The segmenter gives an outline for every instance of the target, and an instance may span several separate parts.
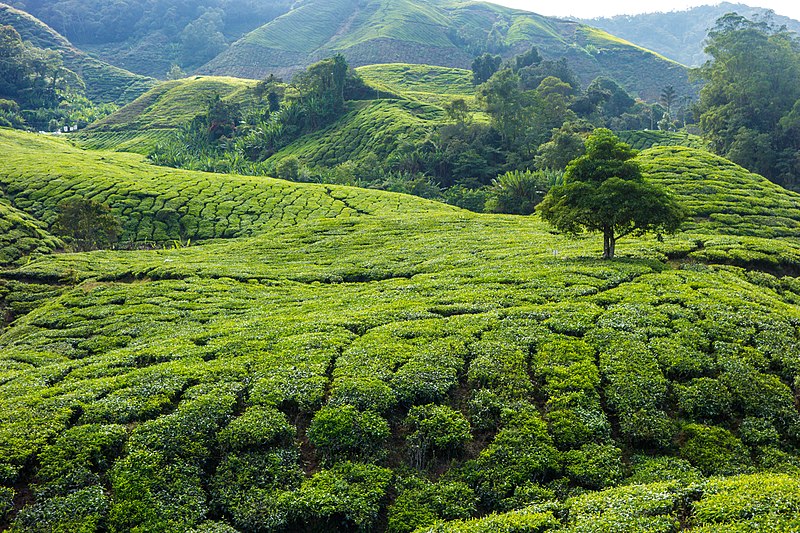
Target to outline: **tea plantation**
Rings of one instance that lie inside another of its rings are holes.
[[[0,220],[9,235],[2,248],[21,241],[13,232],[26,232],[32,241],[2,259],[9,266],[0,272],[0,302],[6,318],[0,335],[0,529],[16,532],[130,531],[219,532],[308,531],[473,532],[557,532],[800,531],[800,282],[800,197],[707,152],[682,146],[652,148],[638,157],[648,177],[675,192],[692,215],[680,234],[620,241],[617,261],[600,261],[601,239],[592,235],[572,239],[554,234],[536,217],[481,215],[412,197],[377,191],[153,167],[134,154],[80,150],[61,140],[0,129]],[[63,244],[49,233],[59,201],[77,196],[103,201],[122,225],[121,243],[134,249],[48,254]]]

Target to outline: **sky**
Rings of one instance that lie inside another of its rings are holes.
[[[534,12],[542,15],[583,18],[607,17],[624,14],[636,14],[660,11],[665,12],[682,10],[701,5],[722,3],[714,0],[661,0],[657,2],[645,2],[638,0],[488,0],[494,3]],[[732,3],[740,3],[755,7],[761,7],[774,10],[778,14],[800,20],[800,0],[728,0]]]

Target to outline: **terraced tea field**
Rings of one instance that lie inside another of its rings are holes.
[[[639,155],[648,175],[678,193],[694,215],[685,232],[659,240],[652,236],[620,242],[617,261],[600,261],[601,238],[556,236],[536,217],[480,215],[407,196],[367,190],[149,167],[137,154],[82,151],[60,140],[0,130],[0,184],[7,204],[2,221],[18,215],[44,233],[59,200],[77,194],[107,202],[125,227],[124,239],[180,243],[148,250],[50,254],[29,258],[0,272],[0,296],[7,319],[0,335],[0,526],[15,531],[403,531],[471,532],[488,531],[789,531],[800,527],[800,416],[795,401],[800,385],[800,284],[790,271],[800,265],[800,197],[705,152],[683,147],[658,147]]]

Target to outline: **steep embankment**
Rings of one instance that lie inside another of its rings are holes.
[[[154,168],[132,154],[83,152],[56,139],[0,130],[0,150],[20,155],[0,160],[0,178],[13,205],[48,221],[59,198],[78,194],[107,202],[134,239],[157,238],[148,228],[222,240],[144,251],[47,255],[1,274],[4,301],[26,301],[0,336],[0,521],[24,532],[66,530],[231,531],[414,531],[474,531],[498,531],[512,526],[537,531],[788,531],[796,528],[800,502],[800,414],[797,408],[800,283],[794,277],[774,277],[754,263],[741,270],[706,252],[766,253],[787,270],[800,249],[800,198],[705,152],[672,146],[647,150],[639,157],[654,179],[674,190],[694,213],[687,232],[660,241],[651,237],[620,242],[616,261],[601,261],[598,236],[570,239],[552,234],[536,217],[478,215],[408,196],[358,189]],[[758,250],[761,242],[781,250]]]
[[[86,94],[91,101],[102,103],[112,102],[123,105],[135,99],[155,84],[154,79],[134,74],[91,57],[74,47],[69,41],[42,22],[29,14],[0,3],[0,24],[13,26],[19,33],[23,40],[28,41],[40,48],[54,50],[60,53],[65,66],[81,77],[86,85]]]

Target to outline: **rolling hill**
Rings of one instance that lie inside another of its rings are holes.
[[[537,217],[479,215],[410,196],[353,188],[158,168],[134,154],[81,150],[60,139],[0,129],[0,183],[7,207],[49,224],[59,200],[78,195],[107,202],[124,227],[123,238],[153,249],[43,255],[0,272],[0,297],[7,316],[0,337],[0,524],[16,532],[97,530],[199,531],[507,531],[791,531],[800,511],[800,415],[796,406],[800,312],[800,197],[709,153],[686,147],[655,147],[638,156],[649,178],[672,189],[691,211],[692,221],[675,237],[621,240],[618,261],[599,261],[600,238],[555,236]]]
[[[189,122],[197,115],[204,111],[207,100],[215,94],[225,99],[245,104],[254,98],[248,89],[255,86],[256,81],[222,77],[199,77],[194,77],[160,83],[138,98],[109,116],[92,124],[83,131],[71,137],[86,148],[103,149],[110,149],[148,154],[156,144],[162,141],[174,131]]]
[[[702,64],[708,59],[704,52],[704,41],[710,28],[714,27],[717,19],[727,13],[735,12],[748,18],[770,16],[772,21],[778,26],[784,25],[791,31],[800,33],[800,21],[771,13],[765,9],[737,3],[723,2],[716,5],[707,5],[681,11],[663,12],[606,18],[585,19],[582,22],[646,47],[687,66],[694,67]]]
[[[42,22],[29,14],[0,2],[0,24],[13,26],[24,40],[31,42],[34,46],[59,52],[65,67],[76,73],[86,83],[86,94],[89,99],[97,103],[115,103],[123,105],[135,99],[155,84],[154,79],[132,73],[94,58],[73,46],[69,41]]]
[[[692,91],[683,67],[647,50],[582,24],[509,9],[490,4],[441,0],[435,2],[368,0],[305,0],[286,13],[244,36],[200,69],[201,73],[263,79],[271,72],[286,77],[322,58],[341,52],[353,66],[383,63],[420,63],[468,69],[473,57],[486,50],[496,50],[507,56],[523,51],[534,44],[544,57],[554,59],[565,57],[585,85],[600,74],[615,78],[627,89],[643,98],[657,99],[663,86],[671,84],[684,94]]]

